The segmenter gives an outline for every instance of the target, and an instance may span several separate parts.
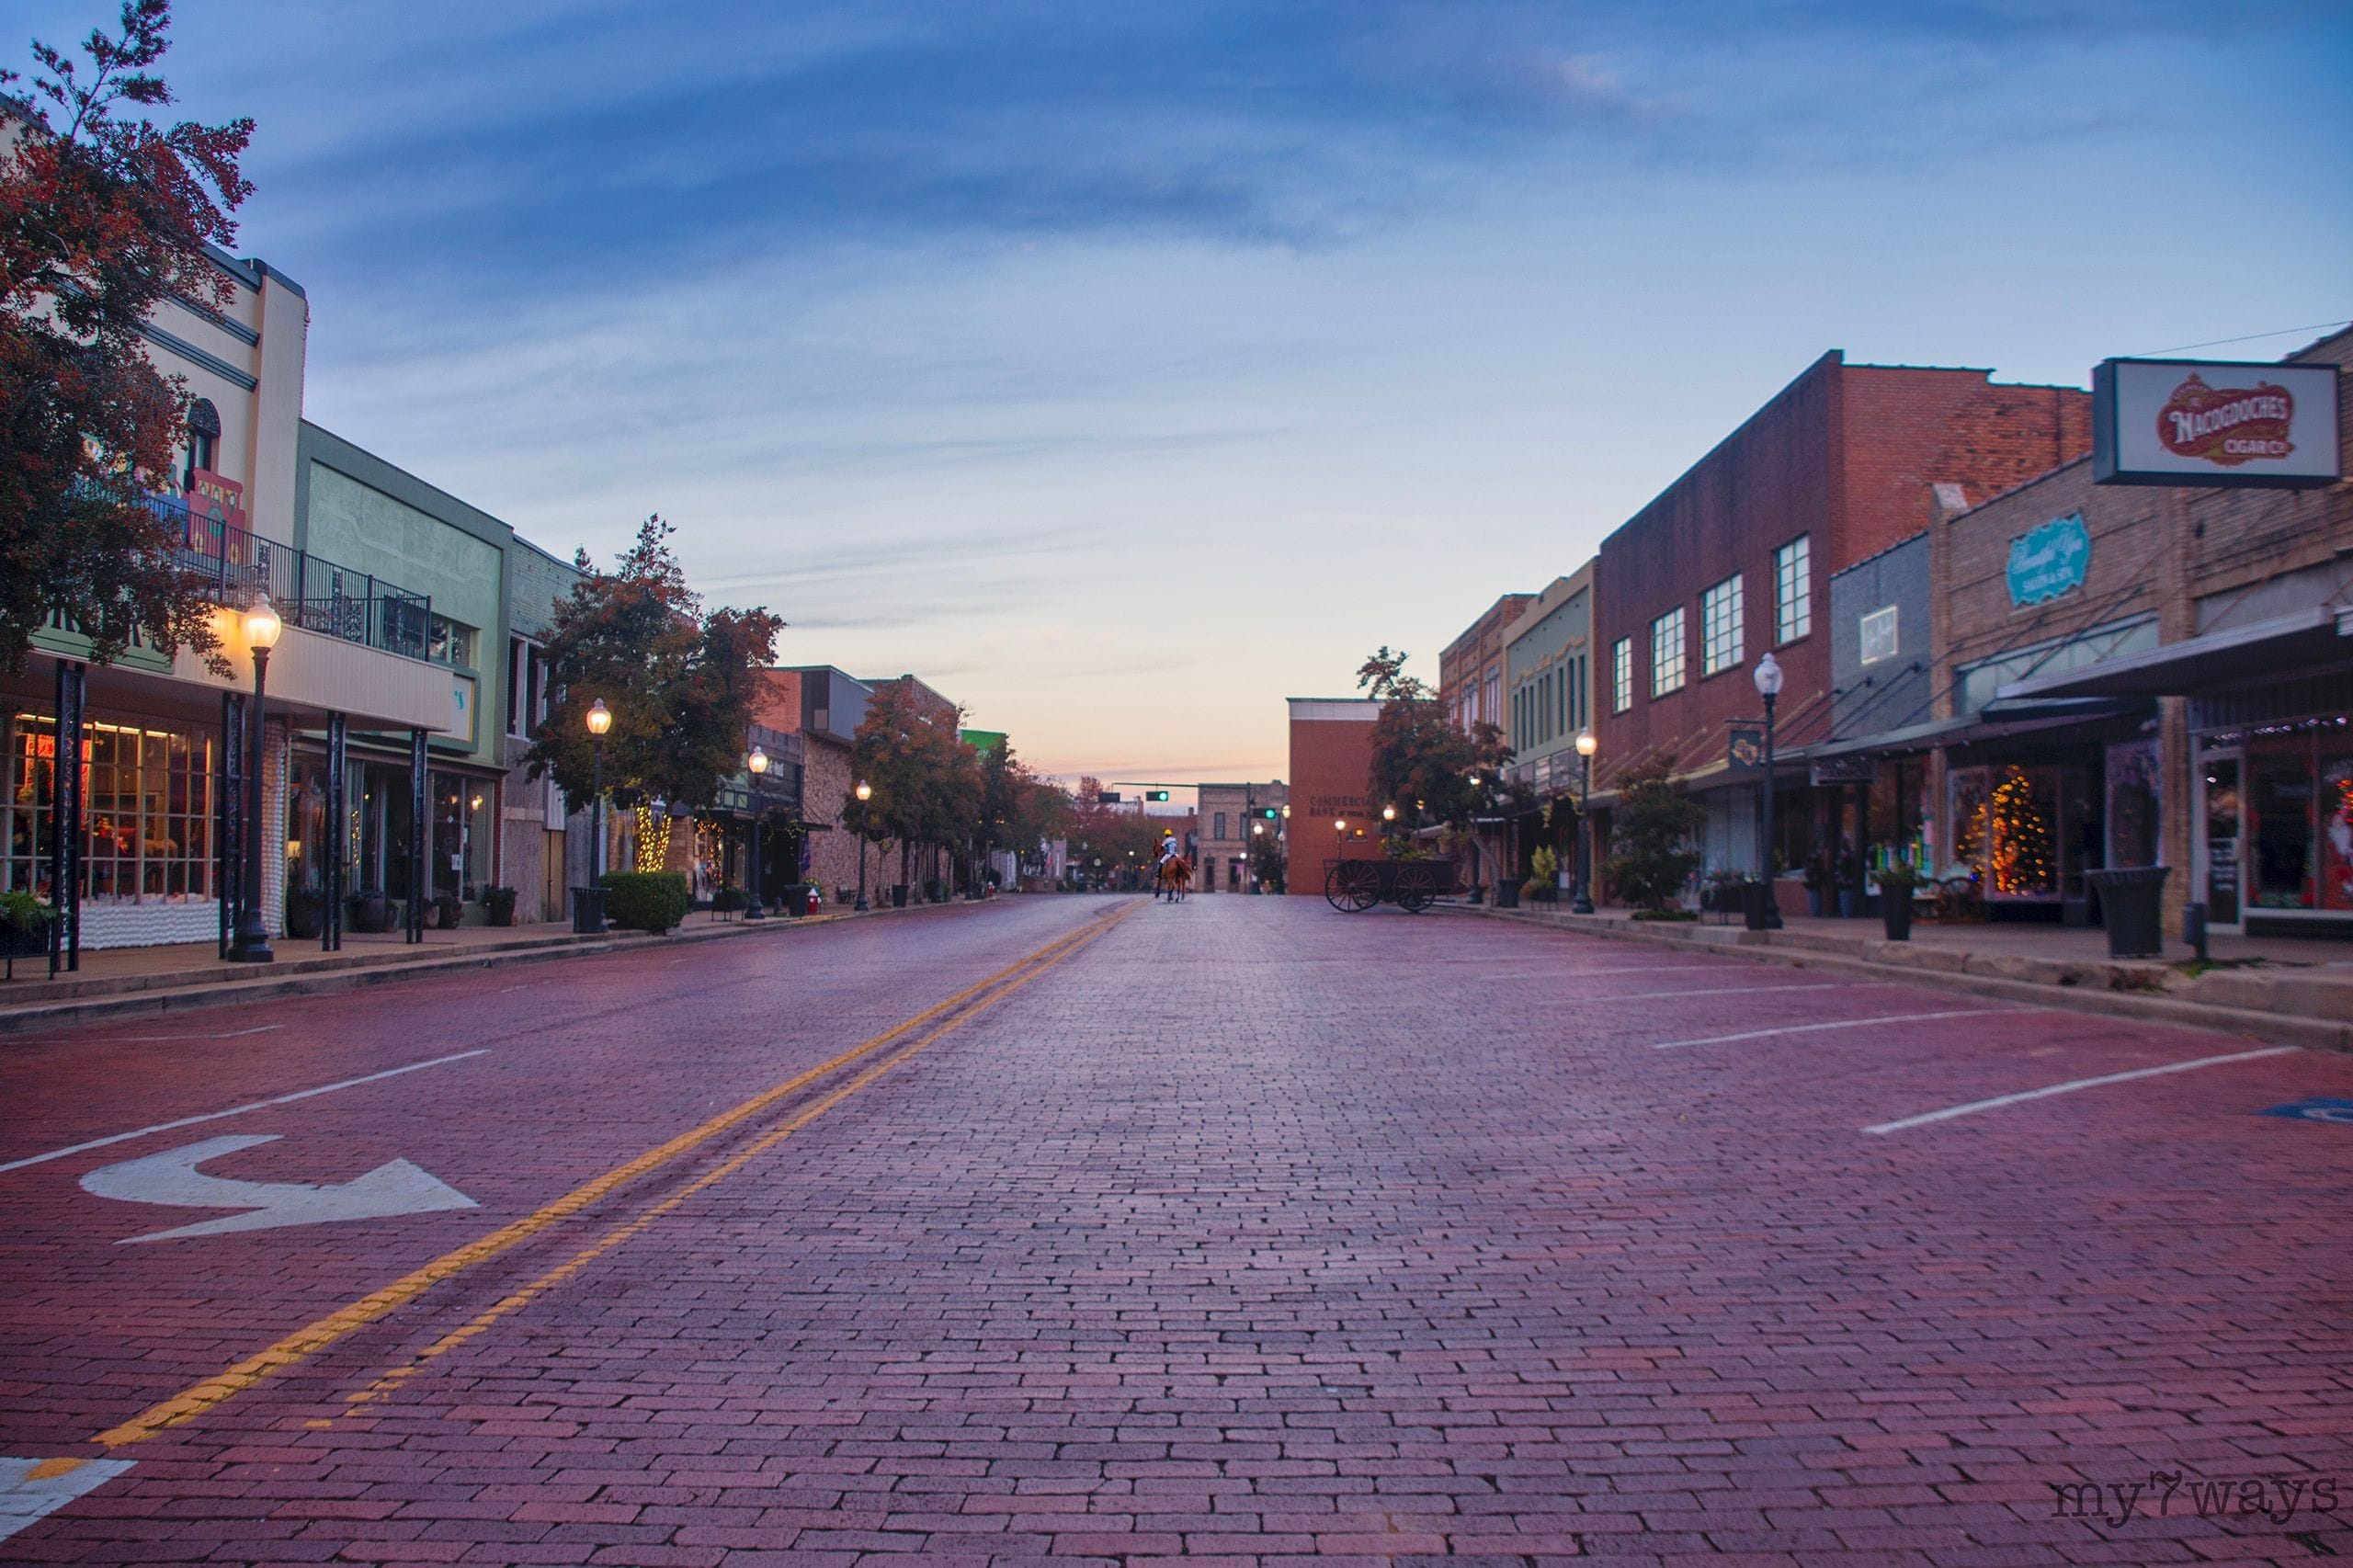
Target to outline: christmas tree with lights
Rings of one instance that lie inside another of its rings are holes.
[[[1993,792],[1990,806],[1993,829],[1990,864],[1995,890],[2003,894],[2028,894],[2048,892],[2053,885],[2052,830],[2037,801],[2031,782],[2022,769],[2012,766]]]

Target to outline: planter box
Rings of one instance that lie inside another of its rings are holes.
[[[0,928],[0,962],[5,962],[5,969],[0,971],[13,980],[13,963],[19,959],[46,958],[49,950],[49,935],[47,927],[38,929]]]

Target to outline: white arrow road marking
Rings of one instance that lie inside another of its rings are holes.
[[[223,1135],[152,1155],[101,1167],[84,1175],[79,1184],[93,1195],[127,1201],[188,1207],[244,1209],[250,1211],[126,1239],[118,1244],[477,1207],[476,1202],[404,1158],[389,1162],[347,1183],[329,1185],[244,1181],[205,1175],[196,1168],[210,1159],[276,1140],[278,1135]]]
[[[4,1540],[31,1524],[132,1467],[131,1460],[116,1460],[30,1459],[0,1457],[0,1540]]]

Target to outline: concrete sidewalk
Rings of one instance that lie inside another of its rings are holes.
[[[1780,930],[1755,932],[1711,915],[1696,922],[1637,922],[1622,908],[1577,916],[1554,904],[1512,909],[1441,905],[1495,919],[1514,920],[1620,940],[1701,948],[1778,963],[1880,975],[2012,1000],[2236,1032],[2288,1043],[2353,1051],[2353,951],[2336,943],[2283,938],[2215,937],[2210,944],[2210,965],[2200,970],[2188,949],[2175,942],[2159,960],[2111,960],[2103,930],[2009,923],[1915,923],[1909,942],[1889,942],[1878,919],[1789,918]]]
[[[17,981],[0,984],[0,1036],[139,1013],[161,1012],[286,995],[316,994],[434,973],[592,955],[662,942],[691,942],[747,937],[842,921],[907,916],[980,905],[961,901],[862,914],[831,907],[816,917],[771,916],[756,922],[697,911],[677,929],[658,938],[636,930],[575,935],[567,922],[498,927],[482,926],[425,932],[423,944],[406,944],[399,933],[346,934],[342,951],[324,954],[313,941],[287,938],[276,944],[277,961],[265,965],[222,963],[214,942],[84,952],[81,971],[46,979],[46,959],[18,960]]]

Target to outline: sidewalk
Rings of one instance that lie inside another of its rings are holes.
[[[1479,906],[1469,913],[1579,931],[1613,939],[1708,948],[1778,963],[1873,973],[2011,1000],[2224,1029],[2283,1042],[2353,1051],[2353,948],[2336,941],[2216,937],[2209,942],[2209,966],[2200,969],[2187,946],[2169,941],[2162,960],[2110,960],[2105,930],[2044,925],[1915,922],[1908,942],[1888,942],[1879,920],[1787,917],[1780,930],[1756,932],[1710,915],[1698,923],[1634,921],[1623,908],[1578,916],[1553,905],[1503,911]]]
[[[17,960],[16,982],[0,983],[0,1037],[34,1028],[73,1024],[133,1013],[157,1012],[297,994],[313,994],[428,973],[592,955],[650,943],[721,939],[840,921],[965,907],[961,900],[939,905],[918,904],[903,911],[882,908],[863,915],[831,907],[816,917],[771,916],[759,922],[695,911],[676,931],[657,939],[636,930],[575,935],[567,921],[500,927],[475,925],[425,932],[422,944],[406,944],[400,933],[345,934],[341,952],[323,953],[314,939],[282,938],[275,943],[276,961],[266,965],[223,963],[214,942],[85,951],[79,971],[46,978],[46,959]]]

